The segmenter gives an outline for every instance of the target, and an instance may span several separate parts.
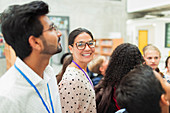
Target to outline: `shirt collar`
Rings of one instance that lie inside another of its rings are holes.
[[[123,109],[121,109],[114,113],[128,113],[124,107]]]
[[[46,83],[49,81],[53,73],[52,68],[51,70],[50,66],[47,66],[45,70],[44,69],[44,74],[43,75],[44,79],[43,79],[37,74],[27,65],[18,57],[16,59],[15,65],[29,78],[31,82],[35,85],[42,81]]]

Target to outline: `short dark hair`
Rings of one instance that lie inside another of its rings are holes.
[[[73,44],[76,37],[80,34],[84,32],[90,35],[93,41],[93,38],[94,40],[92,33],[88,30],[84,28],[78,28],[74,30],[69,34],[68,45],[72,45]]]
[[[165,68],[169,67],[168,66],[168,61],[170,57],[170,56],[168,56],[165,62]]]
[[[161,95],[165,93],[164,89],[162,87],[160,82],[156,77],[154,73],[152,68],[146,65],[141,65],[139,66],[138,66],[130,72],[124,77],[123,78],[118,87],[116,91],[116,97],[118,104],[121,108],[126,108],[126,110],[130,113],[161,113],[161,109],[160,104]]]
[[[2,33],[7,44],[9,44],[14,50],[16,54],[16,56],[21,57],[19,58],[23,59],[28,56],[29,56],[32,51],[32,49],[28,41],[30,36],[32,35],[36,37],[38,37],[42,34],[43,28],[43,26],[39,20],[39,17],[48,13],[49,12],[48,7],[48,5],[42,1],[35,1],[22,5],[15,5],[9,6],[9,8],[4,11],[1,16],[1,20],[2,26],[1,25],[2,31]]]

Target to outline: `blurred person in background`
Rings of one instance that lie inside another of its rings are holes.
[[[168,56],[165,62],[166,73],[165,71],[164,76],[164,78],[168,81],[166,82],[170,83],[170,56]]]
[[[146,64],[150,66],[152,69],[156,71],[162,75],[162,78],[164,76],[162,72],[160,72],[160,69],[158,67],[161,57],[161,54],[158,48],[155,46],[151,44],[149,44],[143,48],[143,56]]]
[[[97,74],[97,76],[92,79],[93,85],[96,86],[103,77],[104,75],[105,77],[105,72],[107,68],[108,64],[108,61],[105,56],[99,56],[95,58],[88,64],[89,71],[90,70],[92,72]]]

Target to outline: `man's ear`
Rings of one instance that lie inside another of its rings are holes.
[[[161,96],[161,100],[162,104],[169,106],[169,101],[166,96],[167,95],[163,94]]]
[[[29,38],[29,40],[28,40],[30,45],[32,48],[33,49],[37,50],[41,50],[42,48],[41,42],[42,43],[40,39],[41,38],[37,38],[31,35]]]
[[[72,49],[74,48],[70,45],[69,44],[69,49],[71,53],[73,53]]]

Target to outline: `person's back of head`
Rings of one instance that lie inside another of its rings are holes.
[[[162,87],[160,82],[156,77],[151,67],[150,67],[146,65],[140,65],[138,66],[127,74],[121,81],[116,91],[116,97],[118,104],[121,108],[125,108],[128,112],[129,113],[161,113],[160,100],[162,94],[166,92],[164,90]]]
[[[14,50],[16,54],[16,56],[21,57],[19,58],[23,59],[28,56],[29,56],[32,51],[32,49],[30,45],[28,40],[31,35],[38,37],[42,34],[43,30],[43,26],[39,20],[39,17],[48,13],[49,12],[48,7],[48,5],[42,1],[34,1],[32,2],[27,4],[21,5],[15,5],[11,6],[2,13],[1,17],[1,21],[2,27],[1,25],[2,31],[2,33],[7,44],[9,44]]]
[[[98,112],[103,113],[111,112],[115,112],[117,109],[115,101],[113,101],[114,91],[117,87],[118,86],[121,79],[132,69],[137,65],[142,64],[143,64],[144,60],[137,46],[129,43],[124,43],[120,45],[115,49],[110,57],[109,65],[108,65],[104,79],[95,87],[96,97],[97,108]]]
[[[108,82],[108,84],[112,84],[113,82],[119,84],[120,81],[123,76],[125,75],[132,69],[137,65],[139,64],[143,64],[144,60],[137,46],[129,43],[124,43],[120,45],[115,49],[110,57],[110,61],[108,67],[106,71],[107,76],[105,78]]]

